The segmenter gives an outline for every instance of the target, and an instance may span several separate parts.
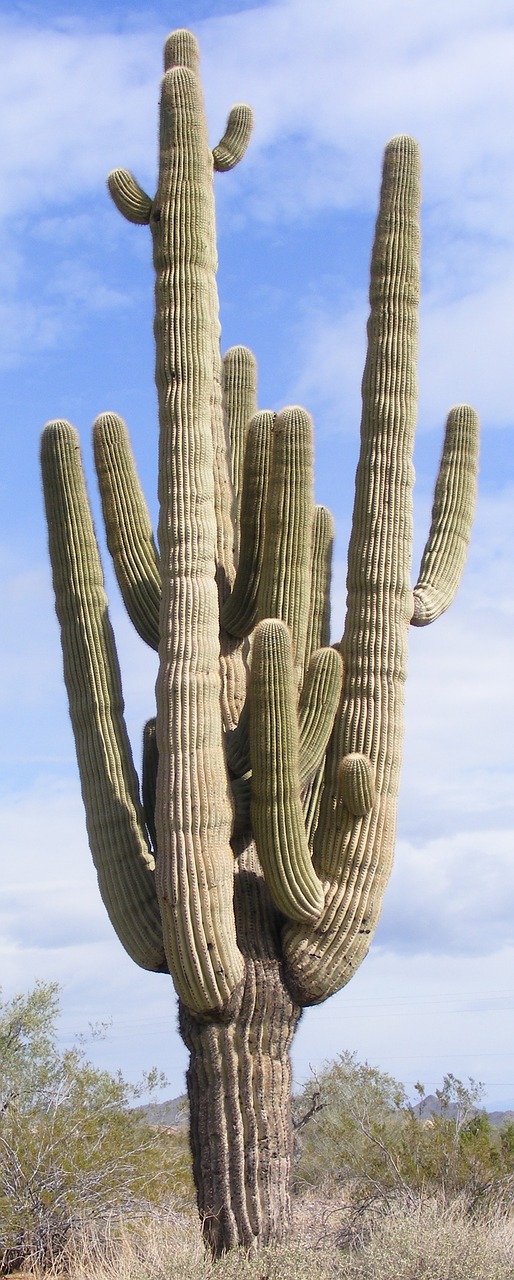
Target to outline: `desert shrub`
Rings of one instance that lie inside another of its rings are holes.
[[[141,1092],[162,1082],[153,1072],[134,1088],[121,1077],[91,1066],[80,1044],[61,1052],[56,1042],[56,1022],[59,1011],[59,993],[56,985],[38,984],[29,995],[20,995],[0,1006],[0,1272],[5,1274],[28,1260],[45,1266],[63,1251],[71,1235],[93,1220],[97,1231],[113,1214],[142,1215],[152,1205],[164,1203],[175,1183],[183,1189],[189,1161],[172,1136],[150,1127],[131,1107]]]
[[[435,1095],[435,1108],[429,1109],[423,1086],[418,1085],[419,1103],[415,1108],[407,1103],[404,1087],[387,1074],[355,1060],[355,1056],[346,1052],[306,1087],[296,1102],[298,1149],[296,1184],[299,1191],[323,1184],[345,1186],[351,1204],[359,1210],[377,1200],[417,1204],[418,1199],[433,1196],[447,1205],[458,1198],[474,1214],[511,1199],[514,1182],[514,1125],[508,1125],[502,1130],[494,1129],[480,1105],[483,1086],[470,1079],[467,1084],[448,1073]]]
[[[365,1063],[357,1062],[354,1054],[345,1052],[309,1083],[295,1101],[295,1126],[298,1156],[295,1181],[297,1189],[336,1183],[359,1187],[363,1179],[368,1186],[395,1187],[399,1176],[395,1160],[399,1145],[407,1101],[403,1086],[389,1075]]]

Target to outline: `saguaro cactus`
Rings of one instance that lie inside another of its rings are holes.
[[[90,842],[104,902],[123,945],[140,966],[171,974],[180,1000],[180,1028],[191,1055],[188,1077],[194,1173],[205,1234],[214,1252],[281,1239],[288,1227],[292,1141],[289,1049],[301,1008],[324,1000],[348,981],[369,948],[393,858],[408,626],[429,623],[449,605],[459,582],[473,513],[477,451],[477,416],[466,406],[452,410],[448,422],[430,532],[416,588],[410,589],[412,457],[415,411],[419,236],[419,164],[416,143],[395,137],[386,150],[371,270],[368,352],[362,386],[362,437],[349,556],[347,620],[341,645],[329,648],[329,591],[332,521],[325,508],[313,506],[313,424],[303,408],[257,413],[255,364],[249,351],[235,347],[220,361],[212,172],[231,168],[244,153],[252,123],[248,107],[233,107],[224,138],[212,153],[208,146],[194,37],[177,31],[167,41],[162,89],[158,191],[152,200],[123,169],[109,175],[110,194],[126,218],[151,228],[156,276],[156,375],[160,415],[158,552],[137,478],[125,426],[114,414],[103,414],[94,425],[94,448],[109,546],[126,606],[139,634],[160,653],[155,712],[144,733],[142,800],[125,728],[120,678],[76,434],[67,422],[48,423],[42,439],[42,463],[56,601]]]

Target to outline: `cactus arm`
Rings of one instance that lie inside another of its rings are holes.
[[[226,352],[223,361],[223,405],[225,420],[225,430],[229,445],[229,452],[231,460],[231,477],[234,494],[235,509],[234,513],[235,559],[237,564],[239,548],[240,505],[243,481],[244,459],[248,427],[251,420],[257,412],[257,368],[255,358],[250,350],[242,346],[235,346]]]
[[[320,816],[314,843],[314,863],[319,878],[327,884],[325,910],[313,927],[286,924],[282,935],[290,989],[305,1003],[316,1003],[344,985],[366,954],[392,864],[403,719],[403,703],[408,625],[412,614],[410,567],[412,528],[412,463],[416,394],[417,308],[419,289],[419,162],[416,143],[402,136],[389,143],[385,155],[380,205],[372,257],[367,356],[362,385],[361,451],[357,472],[353,523],[349,549],[347,618],[341,648],[345,669],[344,691],[328,753]],[[363,816],[355,816],[340,800],[340,763],[351,753],[370,758],[375,798],[371,810]]]
[[[286,625],[279,620],[269,619],[258,624],[254,633],[251,674],[250,752],[252,768],[251,806],[252,825],[259,857],[270,893],[276,906],[291,920],[316,920],[324,905],[323,887],[315,874],[306,838],[300,796],[298,724],[296,706],[297,694],[290,633]]]
[[[243,157],[247,149],[253,126],[253,114],[250,107],[245,104],[236,104],[231,108],[224,135],[213,151],[213,157],[214,169],[219,172],[224,172],[233,168]]]
[[[158,762],[158,755],[156,739],[156,720],[154,716],[145,724],[143,735],[142,786],[141,786],[143,806],[146,825],[154,851],[157,852],[157,840],[155,826],[155,808]]]
[[[300,788],[304,787],[323,761],[333,727],[342,689],[343,669],[341,658],[337,650],[330,648],[324,648],[316,651],[312,656],[306,673],[301,692],[298,709],[299,729],[299,774]]]
[[[114,170],[108,175],[107,184],[110,195],[119,212],[130,222],[139,225],[149,225],[152,211],[152,200],[140,186],[129,171],[119,168]]]
[[[268,411],[262,411],[253,417],[248,427],[244,457],[240,518],[240,545],[239,564],[232,592],[224,604],[222,612],[222,625],[229,634],[239,637],[248,636],[257,619],[258,597],[265,543],[266,512],[275,415]]]
[[[328,646],[330,642],[330,594],[334,525],[333,517],[326,507],[317,504],[314,511],[314,520],[312,538],[311,579],[310,601],[305,650],[307,662],[316,649]]]
[[[416,626],[424,626],[438,618],[452,603],[460,582],[466,557],[474,514],[476,499],[479,435],[478,416],[470,406],[460,405],[451,410],[447,420],[444,445],[435,492],[430,533],[423,554],[419,578],[414,590],[414,612],[410,622]]]
[[[275,419],[266,516],[264,549],[257,604],[259,619],[278,618],[287,624],[291,636],[297,672],[297,687],[302,678],[308,622],[311,585],[311,549],[314,514],[313,487],[313,427],[311,417],[304,409],[295,406],[282,410]]]
[[[176,63],[183,43],[188,60],[194,61],[195,41],[172,35],[166,46],[167,69],[162,82],[159,184],[151,223],[156,274],[155,298],[156,378],[159,402],[159,540],[162,580],[160,662],[156,688],[158,766],[156,808],[158,856],[156,878],[167,956],[178,993],[191,1012],[221,1014],[229,1005],[244,975],[243,961],[237,946],[233,905],[232,807],[223,750],[218,603],[216,579],[217,528],[214,479],[216,446],[213,436],[212,408],[217,392],[217,368],[221,372],[215,279],[216,258],[212,185],[212,158],[208,147],[200,86],[195,70]]]
[[[93,425],[94,454],[108,544],[125,607],[138,633],[156,651],[159,643],[159,613],[161,593],[161,584],[157,553],[146,503],[139,483],[126,426],[122,419],[113,414],[101,414]]]
[[[67,423],[58,421],[48,424],[42,436],[41,459],[57,614],[61,628],[65,676],[80,773],[90,843],[101,893],[112,923],[127,952],[143,968],[166,972],[161,923],[155,887],[154,861],[148,847],[136,777],[124,721],[121,684],[114,640],[108,616],[100,560],[82,470],[77,432]]]

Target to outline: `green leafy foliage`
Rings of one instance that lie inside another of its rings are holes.
[[[187,1153],[170,1134],[151,1127],[131,1105],[141,1094],[163,1083],[157,1072],[149,1073],[138,1086],[130,1086],[120,1074],[114,1075],[91,1066],[80,1043],[62,1052],[56,1042],[56,1023],[59,1012],[59,988],[54,984],[39,984],[29,993],[0,1004],[0,1273],[6,1273],[27,1260],[45,1265],[62,1251],[73,1233],[94,1221],[96,1231],[115,1213],[138,1217],[150,1207],[162,1203],[174,1188],[183,1196],[185,1182],[189,1181]]]
[[[418,1085],[419,1104],[409,1105],[403,1086],[386,1073],[356,1061],[355,1055],[344,1053],[319,1076],[310,1081],[296,1102],[296,1129],[298,1145],[296,1180],[298,1190],[323,1185],[344,1186],[351,1204],[359,1206],[400,1197],[415,1204],[428,1196],[436,1196],[441,1203],[450,1204],[458,1199],[472,1212],[507,1202],[514,1185],[514,1125],[510,1124],[499,1130],[493,1127],[481,1105],[483,1086],[471,1079],[465,1084],[449,1072],[432,1099],[428,1099],[422,1085]]]

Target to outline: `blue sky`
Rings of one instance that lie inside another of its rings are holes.
[[[371,954],[345,992],[303,1017],[293,1054],[296,1079],[347,1047],[406,1081],[437,1085],[446,1070],[485,1081],[490,1100],[514,1105],[514,693],[513,668],[514,562],[514,17],[510,0],[363,0],[358,7],[332,0],[299,0],[253,5],[238,0],[141,5],[45,2],[2,5],[0,16],[3,68],[0,88],[0,376],[2,387],[0,490],[0,859],[0,978],[5,996],[29,987],[37,977],[63,982],[63,1038],[112,1017],[111,1037],[91,1049],[98,1061],[134,1076],[154,1063],[168,1072],[171,1094],[182,1091],[186,1056],[177,1033],[172,982],[137,971],[116,942],[100,902],[88,852],[52,600],[38,468],[38,437],[46,419],[65,415],[80,429],[95,514],[98,506],[90,459],[90,424],[97,412],[112,409],[126,416],[150,508],[156,517],[156,401],[153,380],[151,256],[148,231],[125,224],[107,198],[104,178],[113,166],[129,167],[149,191],[155,183],[157,118],[162,43],[172,27],[190,26],[200,38],[210,136],[216,144],[233,101],[248,100],[256,113],[255,135],[243,165],[216,180],[223,347],[243,341],[259,358],[261,406],[304,402],[316,418],[316,496],[332,508],[338,525],[333,601],[334,638],[343,626],[345,562],[357,450],[370,249],[384,144],[397,131],[415,134],[423,154],[423,302],[421,312],[414,573],[426,535],[444,420],[450,405],[465,399],[477,407],[483,426],[479,506],[465,578],[456,604],[433,628],[412,634],[396,865]],[[104,560],[135,756],[153,701],[154,659],[130,630],[105,555]]]

